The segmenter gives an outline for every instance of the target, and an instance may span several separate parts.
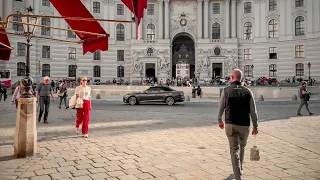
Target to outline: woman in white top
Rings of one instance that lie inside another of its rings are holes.
[[[77,110],[76,130],[79,135],[79,127],[81,123],[82,125],[82,134],[84,134],[84,137],[88,138],[88,127],[90,120],[91,101],[91,88],[87,86],[87,79],[88,78],[84,77],[81,80],[81,85],[77,87],[76,86],[75,93],[77,97],[77,98],[81,98],[83,100],[83,104],[82,108],[78,109]]]

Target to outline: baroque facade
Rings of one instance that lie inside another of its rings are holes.
[[[189,64],[190,77],[199,76],[203,78],[220,77],[226,77],[233,68],[242,68],[246,77],[274,77],[281,80],[295,76],[307,79],[309,74],[308,62],[311,64],[310,73],[313,78],[320,80],[320,0],[149,0],[147,10],[140,26],[136,27],[136,23],[101,23],[106,32],[110,34],[108,51],[91,53],[82,56],[82,46],[70,43],[63,43],[50,40],[32,39],[31,56],[31,76],[39,78],[47,75],[54,79],[68,77],[72,78],[83,76],[104,82],[118,76],[129,81],[139,80],[143,77],[154,76],[160,79],[179,76],[177,69],[181,62]],[[123,4],[120,0],[81,0],[95,18],[127,20],[132,19],[132,14]],[[1,18],[13,13],[25,13],[25,7],[32,5],[35,10],[35,14],[46,15],[60,15],[47,0],[0,0]],[[25,53],[24,38],[9,35],[9,40],[14,48],[9,61],[0,61],[0,70],[10,70],[13,82],[19,80],[24,74]],[[38,36],[53,37],[59,39],[70,40],[78,38],[73,33],[43,28],[37,28],[36,32]],[[42,18],[37,23],[56,27],[69,28],[64,20]],[[16,24],[10,24],[8,32],[20,32],[24,29]],[[15,17],[16,21],[21,19]]]

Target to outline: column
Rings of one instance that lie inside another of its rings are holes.
[[[11,13],[12,15],[12,2],[14,1],[10,0],[3,0],[3,17],[5,22],[6,20],[6,19]],[[7,28],[11,29],[12,27],[12,23],[9,23],[9,27]],[[12,20],[12,17],[9,19]]]
[[[225,20],[225,28],[226,32],[225,36],[226,38],[230,38],[230,0],[225,0],[225,13],[226,11]]]
[[[314,12],[315,10],[314,15],[314,17],[320,17],[320,1],[318,0],[314,0]],[[315,32],[319,32],[320,30],[320,20],[319,20],[320,18],[315,18],[315,23],[314,21],[315,25]]]
[[[159,32],[158,31],[159,35],[158,38],[161,39],[163,39],[163,0],[158,0],[159,7],[158,12],[158,20],[159,28],[158,26]]]
[[[258,1],[254,1],[254,26],[253,33],[255,38],[259,38],[260,36],[260,2]]]
[[[116,9],[114,1],[109,1],[111,2],[107,5],[111,6],[109,8],[109,16],[110,18],[108,19],[115,19],[115,7]],[[116,30],[115,23],[113,22],[106,22],[109,23],[110,27],[109,33],[110,35],[110,39],[115,39],[115,28]]]
[[[232,20],[231,23],[232,23],[231,28],[232,32],[231,36],[232,38],[236,38],[237,37],[236,34],[237,25],[236,22],[236,0],[232,0],[231,11]]]
[[[287,9],[287,17],[286,22],[287,30],[286,35],[288,36],[292,35],[293,23],[294,21],[292,19],[292,2],[291,0],[287,0],[287,5],[286,3]]]
[[[202,19],[202,4],[203,0],[196,0],[198,1],[197,12],[197,37],[198,39],[202,39],[202,24],[203,26]]]
[[[311,1],[309,0],[310,1],[306,1],[303,3],[307,3],[307,21],[305,26],[307,34],[308,33],[313,33],[314,26],[313,15],[313,5],[314,5],[312,0]],[[319,9],[319,6],[318,7]]]
[[[170,24],[169,19],[170,15],[169,6],[169,1],[171,0],[164,0],[165,2],[165,39],[169,39],[170,38],[169,36]]]
[[[204,39],[208,39],[209,38],[208,31],[209,28],[208,27],[209,22],[208,17],[209,15],[208,10],[208,6],[209,0],[204,0]]]
[[[281,1],[280,2],[280,20],[281,24],[286,21],[286,2],[287,1],[283,0]],[[280,24],[280,36],[285,36],[285,32],[286,26],[284,25],[281,26]]]
[[[260,37],[263,38],[267,37],[266,30],[266,26],[268,22],[266,22],[266,1],[261,1],[260,6],[260,14],[261,12],[260,17]]]

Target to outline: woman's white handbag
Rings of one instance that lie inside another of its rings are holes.
[[[76,100],[76,103],[75,108],[78,109],[83,108],[83,102],[82,98],[78,97]]]
[[[77,101],[76,94],[74,94],[69,100],[69,107],[70,109],[74,109],[76,105],[76,99]]]

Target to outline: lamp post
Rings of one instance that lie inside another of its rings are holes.
[[[311,63],[309,61],[308,65],[309,73],[309,77],[308,80],[309,78],[308,82],[309,80],[309,85],[312,86],[311,78],[310,73]]]
[[[21,98],[32,98],[33,96],[32,92],[31,92],[33,80],[30,76],[30,45],[31,47],[30,41],[35,31],[36,27],[36,26],[30,24],[36,24],[37,22],[37,18],[35,17],[22,17],[22,22],[27,23],[29,23],[23,25],[24,27],[24,35],[25,33],[27,43],[26,44],[27,49],[26,62],[26,76],[21,80],[22,82],[22,86]],[[25,15],[34,15],[32,7],[30,6],[31,7],[27,8],[27,14]]]
[[[254,66],[252,63],[251,68],[252,72],[251,75],[253,79],[253,74]]]
[[[75,86],[77,86],[77,64],[74,65],[75,71]]]

